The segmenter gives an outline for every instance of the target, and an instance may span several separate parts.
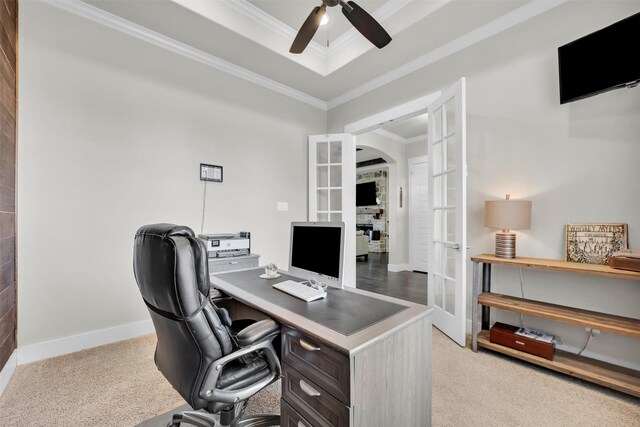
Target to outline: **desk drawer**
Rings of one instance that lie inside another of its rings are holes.
[[[211,274],[229,271],[240,270],[258,267],[259,261],[259,255],[250,255],[248,256],[221,258],[210,258],[208,261],[210,274]]]
[[[280,423],[281,427],[312,427],[311,423],[307,421],[299,414],[288,404],[282,398],[281,403],[281,419]]]
[[[313,427],[349,427],[349,409],[344,405],[320,387],[286,364],[283,364],[282,397],[296,412],[311,423]]]
[[[287,363],[315,383],[346,405],[349,405],[350,395],[350,377],[349,373],[350,367],[348,356],[322,344],[298,331],[289,327],[285,327],[282,336],[282,361]]]

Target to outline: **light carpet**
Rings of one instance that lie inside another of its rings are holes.
[[[640,399],[629,396],[487,351],[473,352],[468,348],[461,348],[434,328],[433,340],[432,425],[437,426],[625,426],[640,427]],[[185,404],[181,398],[156,369],[153,360],[155,335],[142,337],[29,364],[18,366],[0,401],[0,422],[2,426],[30,427],[80,426],[84,427],[131,426]],[[246,413],[278,413],[280,387],[275,383],[252,398]],[[419,426],[370,426],[375,427],[423,427]]]

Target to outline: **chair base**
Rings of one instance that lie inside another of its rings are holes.
[[[167,427],[189,426],[202,427],[263,427],[280,426],[280,415],[251,415],[243,416],[232,421],[231,424],[221,424],[220,415],[197,411],[186,411],[179,414],[174,414],[171,422],[168,423]]]

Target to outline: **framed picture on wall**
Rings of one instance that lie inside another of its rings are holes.
[[[608,224],[566,224],[565,242],[566,252],[565,257],[566,261],[583,263],[609,265],[609,260],[612,254],[621,250],[628,248],[627,235],[627,224],[612,223]]]

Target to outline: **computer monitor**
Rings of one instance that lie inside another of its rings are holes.
[[[292,222],[291,229],[289,273],[293,275],[306,279],[314,278],[317,282],[326,285],[342,287],[342,281],[344,246],[344,222]]]

